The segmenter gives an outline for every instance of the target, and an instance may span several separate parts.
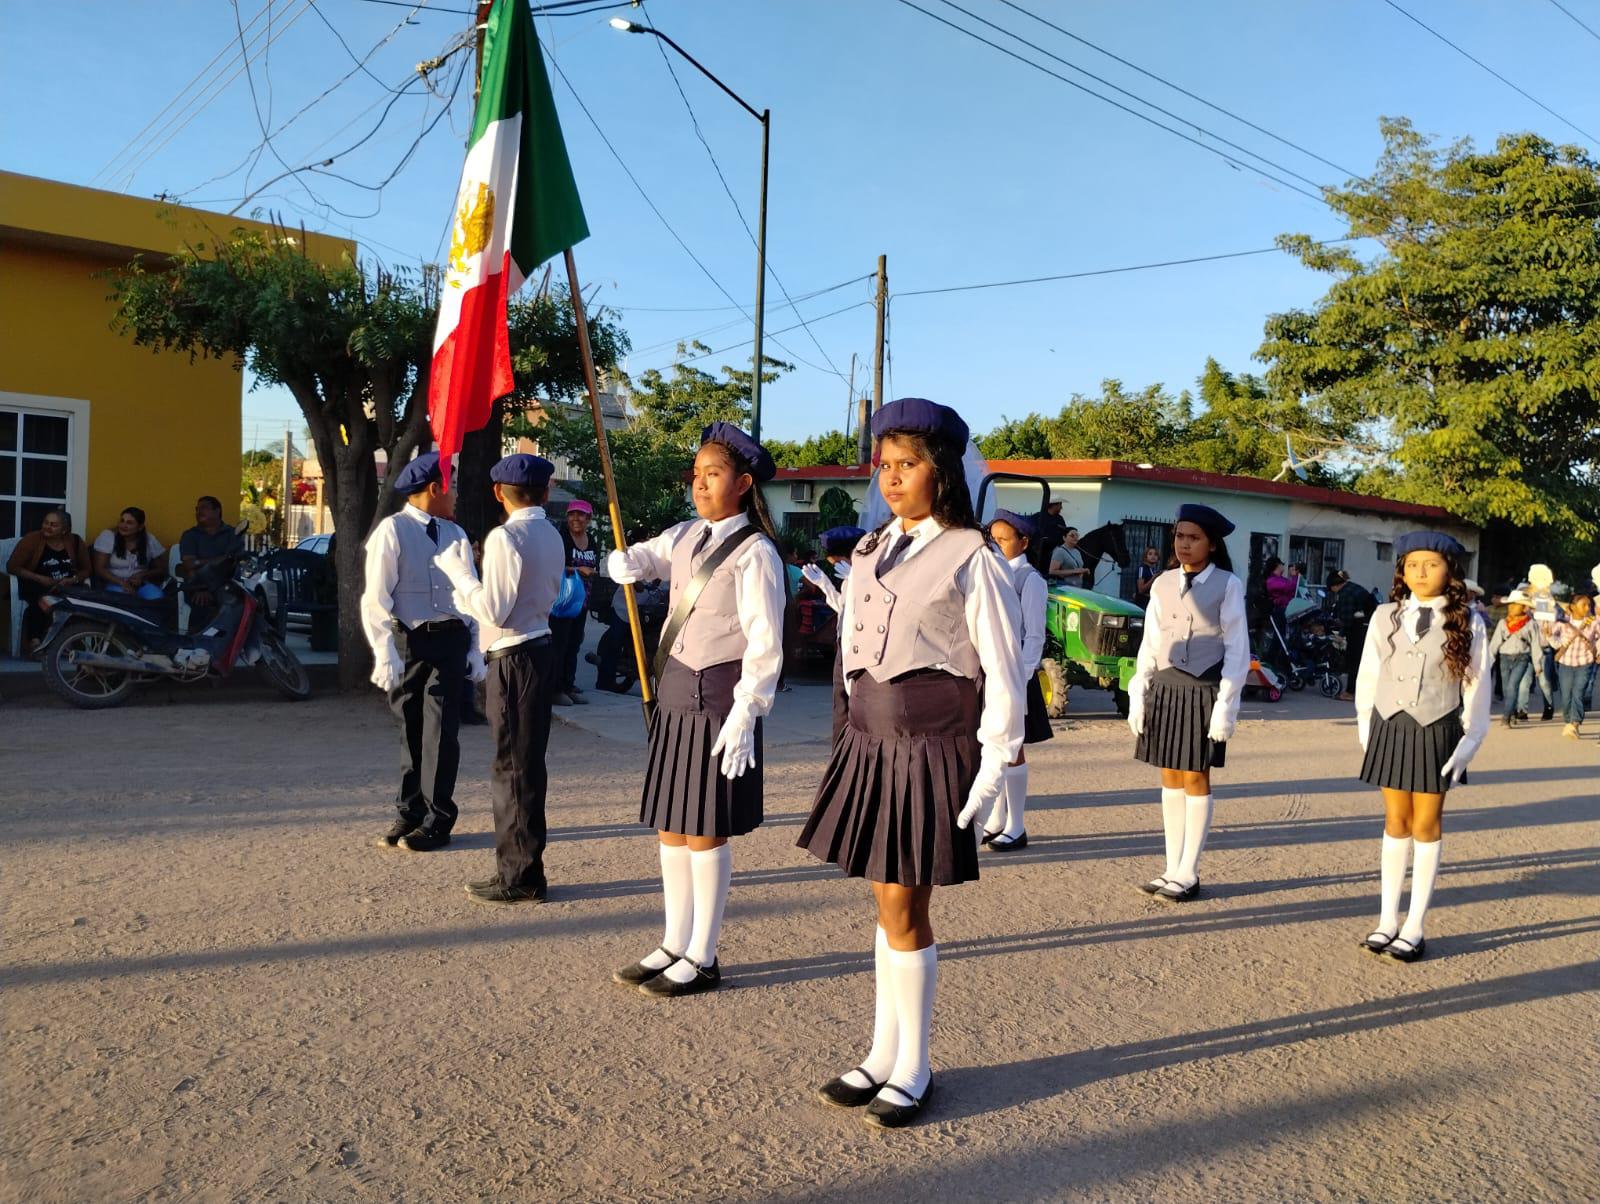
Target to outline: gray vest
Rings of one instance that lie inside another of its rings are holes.
[[[692,670],[700,671],[713,665],[742,659],[747,645],[736,602],[737,562],[751,551],[749,544],[762,542],[766,537],[757,535],[723,561],[712,575],[699,595],[694,608],[672,647],[670,655]],[[692,551],[704,527],[704,519],[684,524],[671,553],[669,616],[675,608],[680,596],[694,576],[694,569],[720,545],[720,539],[708,541],[700,556],[691,564]],[[781,628],[781,616],[774,616],[775,620]],[[728,531],[723,538],[731,537],[735,531]]]
[[[542,631],[548,631],[550,611],[562,587],[565,557],[564,545],[557,528],[541,517],[509,521],[490,535],[489,540],[505,539],[514,548],[521,561],[521,571],[515,598],[504,627],[481,626],[480,643],[485,650],[505,636],[530,637]]]
[[[1150,591],[1160,602],[1162,639],[1158,647],[1157,669],[1176,668],[1198,678],[1224,661],[1225,649],[1221,619],[1222,606],[1232,574],[1214,566],[1205,582],[1196,581],[1187,594],[1182,594],[1183,573],[1181,569],[1169,570],[1156,577]]]
[[[1025,561],[1022,565],[1013,568],[1013,581],[1020,600],[1031,576],[1036,578],[1041,576],[1031,564]]]
[[[962,676],[981,681],[981,664],[965,622],[965,597],[956,586],[956,574],[985,543],[983,533],[963,528],[940,532],[933,546],[894,565],[880,582],[875,565],[894,542],[886,533],[869,553],[858,548],[852,558],[852,569],[846,583],[851,613],[850,629],[841,633],[844,674],[865,671],[880,683],[916,670],[942,665]]]
[[[1372,629],[1379,658],[1379,672],[1374,704],[1377,713],[1388,720],[1401,710],[1411,715],[1420,726],[1427,726],[1458,710],[1462,701],[1461,684],[1448,673],[1445,662],[1446,633],[1441,615],[1436,613],[1429,630],[1414,644],[1406,631],[1404,622],[1396,631],[1392,621],[1397,604],[1387,603],[1378,607],[1372,619]],[[1391,632],[1394,636],[1392,649],[1389,640]]]
[[[436,552],[454,538],[466,539],[464,532],[451,521],[437,519],[439,544],[435,545],[426,533],[425,521],[417,521],[410,515],[399,513],[382,520],[393,526],[398,541],[397,578],[393,593],[392,616],[408,628],[425,622],[462,617],[454,605],[452,582],[433,565]]]

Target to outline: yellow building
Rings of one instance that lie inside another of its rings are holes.
[[[145,509],[150,532],[169,546],[192,524],[194,499],[206,493],[223,499],[225,517],[235,517],[240,465],[242,374],[230,362],[143,349],[113,329],[107,272],[142,256],[150,267],[187,245],[215,241],[236,229],[267,230],[261,223],[0,171],[0,543],[37,528],[44,509],[65,504],[78,533],[91,540],[129,505]],[[307,253],[329,263],[356,250],[350,241],[307,234]]]

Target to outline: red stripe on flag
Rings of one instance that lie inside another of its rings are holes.
[[[510,253],[506,254],[500,271],[465,293],[456,325],[434,353],[431,366],[429,402],[431,430],[440,456],[440,466],[447,489],[450,481],[450,458],[460,451],[465,434],[482,428],[489,420],[494,402],[514,390],[507,324],[507,289]]]

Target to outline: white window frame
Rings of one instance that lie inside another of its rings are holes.
[[[63,415],[69,418],[66,503],[78,535],[91,540],[92,535],[86,535],[87,513],[87,485],[91,404],[89,400],[0,391],[0,409],[49,415]],[[19,472],[17,486],[20,491],[21,424],[19,420]]]

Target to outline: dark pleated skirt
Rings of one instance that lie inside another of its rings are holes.
[[[980,707],[976,682],[940,671],[925,671],[881,684],[865,673],[853,679],[847,721],[834,745],[809,818],[797,843],[816,858],[836,864],[850,876],[907,886],[951,885],[979,878],[976,824],[963,831],[955,825],[977,771],[981,751],[976,736]]]
[[[1027,705],[1023,744],[1034,744],[1052,739],[1054,734],[1046,709],[1042,691],[1037,672],[1029,677],[1026,688],[1026,697]]]
[[[1137,739],[1136,759],[1163,769],[1190,772],[1203,772],[1224,766],[1226,745],[1212,743],[1208,737],[1212,710],[1217,697],[1219,673],[1209,679],[1197,677],[1170,666],[1156,673],[1146,694],[1144,733]]]
[[[840,736],[848,720],[848,696],[845,690],[842,661],[842,645],[836,648],[832,682],[832,722],[830,747],[837,744]]]
[[[1402,710],[1387,720],[1374,713],[1360,778],[1375,787],[1430,794],[1443,794],[1448,790],[1439,773],[1464,733],[1458,713],[1450,714],[1425,727]]]
[[[655,829],[687,836],[728,837],[746,834],[761,824],[763,816],[763,760],[761,720],[756,721],[755,765],[732,782],[720,772],[720,754],[714,758],[710,751],[732,705],[734,688],[741,674],[741,662],[729,661],[695,672],[675,658],[670,658],[657,688],[657,705],[649,731],[648,755],[639,821]]]

